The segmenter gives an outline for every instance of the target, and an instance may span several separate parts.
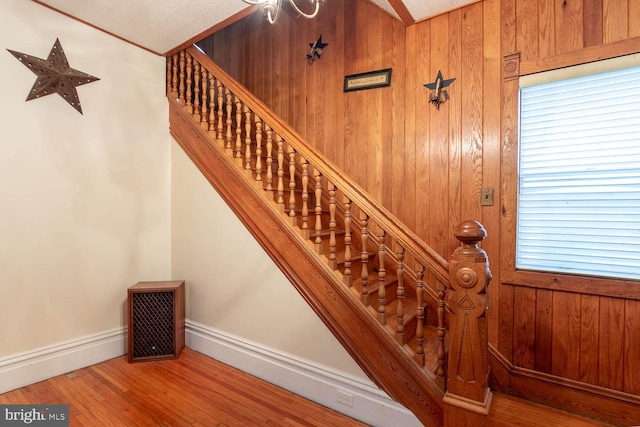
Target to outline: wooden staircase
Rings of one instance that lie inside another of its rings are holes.
[[[285,123],[193,46],[167,59],[167,95],[169,99],[171,134],[360,366],[378,386],[413,412],[426,425],[483,425],[491,397],[488,385],[486,326],[486,289],[490,276],[485,254],[477,245],[487,235],[479,222],[465,221],[455,232],[462,245],[448,262],[426,245],[326,159],[316,153]]]

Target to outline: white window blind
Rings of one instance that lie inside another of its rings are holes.
[[[520,88],[520,150],[516,268],[520,269],[640,280],[640,67],[635,67]]]

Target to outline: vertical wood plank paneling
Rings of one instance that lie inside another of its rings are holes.
[[[355,178],[354,173],[356,169],[357,158],[357,114],[358,108],[356,97],[354,93],[345,93],[342,95],[344,104],[344,132],[342,138],[343,143],[342,148],[343,165],[346,173]],[[356,74],[360,68],[359,62],[362,61],[357,43],[357,32],[352,30],[357,25],[358,2],[344,2],[344,75]]]
[[[308,52],[310,48],[309,44],[315,42],[320,35],[316,28],[318,19],[314,19],[304,23],[304,38],[293,41],[292,51],[294,54],[299,51],[299,55],[294,55],[293,60],[303,63],[304,72],[301,76],[305,84],[304,90],[305,98],[306,113],[305,122],[305,131],[304,136],[307,141],[323,153],[323,142],[318,134],[321,127],[319,121],[321,122],[323,117],[322,112],[319,107],[319,97],[324,98],[324,94],[320,95],[324,90],[321,80],[322,73],[319,69],[323,66],[317,61],[310,65],[307,62],[304,55]]]
[[[284,97],[281,96],[282,89],[287,87],[278,83],[284,78],[283,68],[289,61],[283,61],[281,55],[285,55],[279,47],[281,43],[288,55],[288,25],[275,26],[269,34],[269,47],[268,61],[270,77],[268,80],[268,86],[267,88],[269,101],[268,104],[278,115],[283,116],[283,105]],[[284,33],[283,28],[286,29],[286,36]]]
[[[464,185],[462,181],[462,113],[464,90],[462,77],[463,59],[463,48],[462,33],[463,29],[462,16],[462,10],[457,13],[450,13],[449,23],[450,39],[448,73],[443,76],[447,78],[457,78],[449,87],[450,93],[450,99],[445,106],[448,112],[448,196],[448,207],[443,218],[443,224],[448,224],[448,227],[441,227],[442,239],[446,240],[441,250],[449,255],[459,243],[455,238],[454,229],[466,218],[462,218],[462,189]]]
[[[557,54],[581,49],[584,45],[583,32],[583,5],[582,0],[563,0],[555,2],[556,7],[554,12],[555,16],[556,52]]]
[[[505,269],[512,269],[514,265],[514,252],[513,231],[515,227],[515,198],[512,186],[516,182],[517,148],[517,120],[518,114],[515,102],[518,98],[518,81],[512,80],[502,83],[502,106],[501,115],[502,119],[501,130],[501,180],[502,184],[500,206],[500,227],[501,267]],[[498,292],[500,296],[497,349],[508,360],[512,361],[513,351],[512,337],[513,333],[513,297],[514,287],[506,284],[499,284]],[[516,15],[515,0],[501,0],[501,37],[502,55],[516,51],[516,36],[515,25]]]
[[[578,380],[580,372],[579,370],[580,354],[580,295],[566,292],[555,292],[553,296],[553,319],[552,352],[552,374],[562,377]]]
[[[393,161],[394,130],[398,125],[395,120],[396,116],[393,111],[394,105],[394,92],[398,89],[388,87],[380,89],[381,101],[381,133],[380,164],[382,172],[380,179],[380,199],[383,205],[388,209],[392,209],[394,196],[393,185],[394,166]],[[395,63],[395,44],[400,40],[396,40],[393,22],[394,20],[389,16],[381,14],[383,25],[385,29],[385,33],[382,38],[381,53],[382,53],[381,64],[381,68],[392,68],[392,83],[393,81],[393,70]]]
[[[418,236],[426,239],[430,217],[430,213],[428,156],[430,143],[432,139],[429,135],[431,115],[431,107],[427,100],[426,90],[417,89],[415,108],[416,126],[414,144],[414,160],[416,165],[415,174],[416,190],[415,205],[415,230]],[[431,81],[429,75],[432,71],[432,58],[435,54],[434,44],[431,39],[431,35],[437,32],[438,22],[432,20],[427,23],[416,26],[415,55],[415,68],[420,85]]]
[[[370,91],[365,90],[363,91],[350,92],[348,96],[354,98],[356,107],[351,113],[355,114],[356,144],[352,153],[356,157],[353,166],[353,171],[351,175],[368,191],[367,168],[371,160],[370,156],[369,137],[370,123],[374,123],[368,119],[368,104]],[[358,73],[364,72],[369,70],[368,55],[369,50],[368,41],[368,35],[366,31],[357,31],[361,28],[365,28],[369,25],[368,14],[369,4],[357,1],[356,20],[355,26],[350,30],[356,32],[356,43],[357,55],[356,67],[353,72]]]
[[[412,230],[417,231],[417,221],[416,214],[418,205],[417,200],[417,193],[416,146],[418,121],[417,114],[417,105],[421,89],[415,90],[406,90],[405,102],[404,139],[400,146],[403,150],[395,155],[402,156],[404,168],[401,172],[401,180],[404,184],[402,197],[403,201],[398,201],[400,205],[399,216]],[[416,51],[418,46],[417,40],[418,36],[417,25],[406,28],[406,58],[413,58],[407,62],[405,72],[406,88],[419,88],[422,83],[421,75],[418,71],[416,62],[420,59]],[[421,28],[430,25],[427,21],[420,26]]]
[[[623,360],[624,352],[625,332],[624,309],[624,300],[606,297],[600,297],[600,317],[599,340],[599,358],[600,362],[599,371],[599,385],[601,386],[621,390],[623,383],[623,373],[624,364]]]
[[[480,197],[482,182],[482,104],[483,84],[482,80],[483,64],[482,3],[475,3],[462,9],[463,14],[462,25],[462,72],[461,76],[463,91],[462,118],[462,173],[461,177],[462,187],[462,219],[481,218]]]
[[[536,317],[536,291],[534,288],[520,287],[516,287],[514,294],[514,332],[513,343],[514,347],[513,352],[513,365],[534,370],[535,362]]]
[[[539,58],[542,58],[554,55],[556,50],[555,45],[555,27],[554,0],[540,0],[538,3],[538,23],[539,27],[538,32],[538,48]]]
[[[344,167],[343,139],[345,99],[343,92],[344,58],[344,51],[345,29],[344,23],[345,9],[344,2],[330,2],[332,3],[323,5],[328,7],[330,16],[336,16],[333,25],[327,34],[335,34],[331,41],[333,47],[330,58],[330,66],[327,72],[331,78],[325,79],[328,87],[327,93],[333,95],[325,101],[326,105],[324,107],[327,111],[327,120],[324,127],[327,132],[327,140],[325,144],[328,157],[332,159],[340,168]]]
[[[310,73],[306,83],[313,88],[307,91],[310,97],[307,101],[313,108],[310,121],[314,123],[314,129],[312,133],[317,149],[325,155],[330,156],[330,152],[328,136],[330,131],[327,125],[331,116],[330,109],[328,105],[329,100],[336,100],[335,94],[329,92],[331,79],[326,78],[331,70],[332,58],[336,52],[330,52],[329,60],[322,61],[322,58],[307,66]],[[327,41],[327,34],[335,34],[335,28],[331,31],[332,24],[326,20],[321,20],[315,19],[315,24],[312,28],[312,32],[308,37],[308,41],[304,49],[310,49],[309,43],[314,43],[320,35],[323,35],[323,41]],[[333,42],[335,36],[329,36],[331,39],[331,44],[335,51],[335,46]]]
[[[366,168],[363,172],[367,182],[366,187],[369,192],[376,200],[381,201],[382,197],[381,179],[383,174],[382,147],[384,134],[382,129],[388,124],[389,116],[383,117],[383,96],[391,89],[387,88],[381,88],[365,91],[367,110],[367,116],[363,122],[363,126],[367,142],[367,155],[362,161],[367,164]],[[367,52],[368,62],[366,71],[378,70],[383,68],[383,40],[389,36],[387,32],[388,26],[383,25],[383,16],[375,10],[373,5],[368,5],[367,14],[367,24],[374,28],[378,28],[378,31],[368,31]],[[370,126],[371,122],[378,126]]]
[[[620,0],[603,0],[603,12],[604,18],[603,39],[603,43],[610,43],[628,38],[629,26],[628,2]]]
[[[628,0],[629,25],[629,38],[637,37],[640,36],[640,0]]]
[[[624,340],[624,358],[623,367],[624,375],[623,380],[624,382],[622,391],[636,395],[640,394],[640,301],[635,301],[627,300],[625,303],[625,317]]]
[[[304,45],[304,55],[308,51],[306,43],[306,38],[305,27],[299,20],[289,19],[289,50],[290,56],[288,59],[293,77],[290,83],[292,94],[293,93],[290,114],[290,122],[296,131],[303,135],[307,135],[306,120],[307,115],[306,111],[307,107],[305,90],[306,86],[308,64],[296,54]]]
[[[580,332],[580,381],[586,382],[592,384],[598,384],[599,363],[597,350],[599,345],[598,341],[599,321],[599,303],[600,299],[598,296],[586,295],[581,295],[581,308],[580,319],[581,323]]]
[[[507,284],[500,284],[499,290],[500,300],[500,312],[498,328],[499,330],[499,335],[497,344],[498,350],[507,360],[512,361],[513,359],[513,342],[514,320],[514,297],[515,287]]]
[[[516,2],[516,20],[517,30],[516,47],[521,53],[522,60],[534,59],[539,57],[538,46],[538,36],[539,32],[538,17],[538,0],[520,0]]]
[[[330,51],[328,45],[322,57],[310,65],[306,64],[311,74],[307,82],[314,87],[309,93],[313,95],[314,100],[308,100],[314,107],[311,120],[315,123],[314,139],[317,149],[332,159],[335,145],[331,138],[332,131],[329,123],[335,123],[335,118],[332,113],[338,105],[329,106],[333,101],[338,102],[339,98],[332,91],[332,79],[326,77],[334,74],[332,72],[337,62],[335,58],[342,55],[335,40],[341,36],[336,33],[335,20],[319,19],[315,18],[305,49],[310,50],[309,43],[313,43],[322,35],[323,41],[331,46]],[[328,7],[323,8],[323,12],[335,17],[335,2]]]
[[[265,37],[264,41],[266,54],[264,56],[264,69],[270,78],[264,79],[265,83],[264,91],[268,106],[269,105],[274,105],[276,112],[279,107],[277,95],[278,78],[280,74],[277,70],[279,64],[286,62],[281,60],[281,57],[284,53],[279,50],[276,40],[279,32],[279,26],[270,26],[269,30]]]
[[[553,291],[537,289],[536,294],[536,324],[535,369],[541,372],[547,373],[551,373],[552,365],[552,347],[551,347],[553,331]],[[540,343],[546,343],[541,346]]]
[[[258,42],[264,38],[260,34],[265,30],[261,20],[257,27],[257,31],[251,31],[250,28],[247,32],[248,36],[245,37],[245,51],[250,53],[244,62],[243,73],[244,77],[242,78],[249,82],[249,86],[253,88],[252,91],[259,99],[263,100],[262,87],[257,86],[262,80],[261,76],[253,71],[257,69],[257,65],[258,57],[263,57],[263,49]]]
[[[450,121],[450,108],[456,105],[447,101],[437,110],[433,105],[429,105],[429,126],[428,149],[423,160],[428,166],[428,173],[426,185],[428,186],[428,198],[424,202],[429,211],[429,219],[420,233],[430,246],[440,253],[445,253],[448,249],[448,237],[444,233],[449,229],[441,226],[447,222],[449,208],[448,185],[449,141],[448,141]],[[431,63],[429,69],[429,82],[433,81],[439,70],[445,79],[453,76],[449,68],[449,59],[452,51],[460,52],[461,30],[460,13],[450,13],[432,19],[430,36],[431,42]],[[452,85],[447,88],[451,97],[450,101],[458,97]],[[425,99],[430,91],[424,89]]]
[[[500,310],[499,297],[500,270],[499,243],[499,210],[501,197],[500,184],[500,116],[494,112],[501,110],[501,96],[496,96],[496,89],[501,87],[500,71],[502,62],[500,48],[500,0],[486,0],[483,4],[484,48],[483,101],[483,187],[494,188],[494,206],[482,208],[482,222],[488,234],[487,238],[482,242],[483,248],[491,262],[491,268],[493,275],[493,279],[488,290],[489,305],[492,309],[488,311],[489,341],[493,343],[497,342],[498,333],[497,322]],[[451,161],[450,167],[451,175],[455,179],[450,180],[450,187],[460,184],[459,179],[455,180],[461,174],[452,166],[457,163]],[[456,222],[450,219],[450,223]]]
[[[603,41],[603,0],[584,0],[584,47],[600,45]]]
[[[408,78],[406,50],[407,38],[405,28],[401,22],[393,20],[393,53],[392,84],[394,88],[392,92],[392,120],[394,124],[391,139],[385,149],[385,159],[389,159],[391,170],[390,188],[385,187],[384,192],[392,192],[391,210],[406,222],[409,216],[405,211],[411,206],[412,200],[404,190],[413,188],[405,179],[406,168],[410,166],[405,162],[408,136],[404,133],[416,122],[407,114],[406,105],[407,82]],[[403,189],[402,194],[395,189]]]
[[[283,14],[275,27],[265,24],[259,12],[217,33],[212,43],[215,61],[268,103],[291,125],[394,213],[447,259],[456,243],[452,231],[463,218],[481,219],[490,236],[483,244],[491,260],[494,279],[489,291],[490,340],[508,361],[539,371],[637,393],[639,386],[638,304],[634,302],[500,284],[500,270],[514,270],[517,178],[518,82],[501,80],[502,55],[520,50],[524,61],[581,51],[584,46],[594,46],[640,36],[640,0],[484,0],[406,27],[365,0],[333,0],[322,6],[321,13],[313,22]],[[342,93],[343,75],[393,67],[391,88]],[[446,78],[458,78],[449,89],[452,98],[437,111],[428,102],[428,92],[422,85],[432,81],[439,69]],[[320,33],[329,45],[322,58],[310,67],[303,57]],[[495,206],[480,208],[479,192],[482,187],[494,188]]]

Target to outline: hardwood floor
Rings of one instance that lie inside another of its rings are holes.
[[[128,364],[125,356],[82,369],[0,395],[0,404],[29,404],[68,403],[70,407],[70,426],[207,426],[366,426],[361,423],[226,365],[195,351],[185,348],[179,359]]]
[[[0,395],[0,404],[31,404],[68,403],[70,407],[70,426],[207,426],[310,426],[353,427],[366,425],[224,364],[186,347],[179,359],[127,364],[126,355]],[[496,393],[489,418],[491,427],[543,427],[554,426],[589,427],[606,425]]]

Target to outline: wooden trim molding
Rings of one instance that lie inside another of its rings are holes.
[[[640,300],[640,282],[631,280],[622,280],[562,274],[558,274],[539,272],[503,270],[501,273],[501,283],[506,285],[517,286],[524,286],[534,288],[601,296],[627,299],[634,300]]]
[[[519,75],[521,76],[577,65],[603,60],[640,52],[640,36],[602,45],[591,46],[578,50],[557,55],[534,60],[524,61],[520,64],[520,68]]]
[[[523,61],[519,51],[503,55],[503,79],[502,92],[503,96],[502,131],[502,201],[500,225],[502,256],[500,266],[500,283],[507,285],[544,289],[635,300],[640,300],[640,281],[610,278],[517,270],[515,266],[517,207],[519,113],[518,109],[519,77],[530,74],[640,52],[640,37],[634,37],[623,41],[585,48],[578,51],[566,53],[538,60]]]
[[[232,24],[255,12],[260,9],[258,5],[252,5],[245,8],[237,13],[194,36],[186,41],[166,52],[163,56],[169,57],[177,53],[183,49],[196,43]]]
[[[70,18],[76,21],[93,28],[106,34],[110,36],[118,39],[124,42],[156,55],[161,56],[160,53],[140,45],[134,42],[109,31],[103,28],[97,26],[88,22],[68,13],[63,11],[40,0],[31,0],[38,4]]]
[[[520,77],[520,52],[515,52],[503,56],[503,80],[506,81],[517,79]]]
[[[405,26],[409,26],[414,24],[415,20],[411,14],[402,0],[389,0],[389,2],[392,7],[398,15]]]
[[[493,389],[566,411],[593,418],[624,425],[637,424],[640,419],[640,396],[625,393],[524,368],[514,366],[499,353],[494,347],[489,345],[489,361],[491,368],[491,385]]]

